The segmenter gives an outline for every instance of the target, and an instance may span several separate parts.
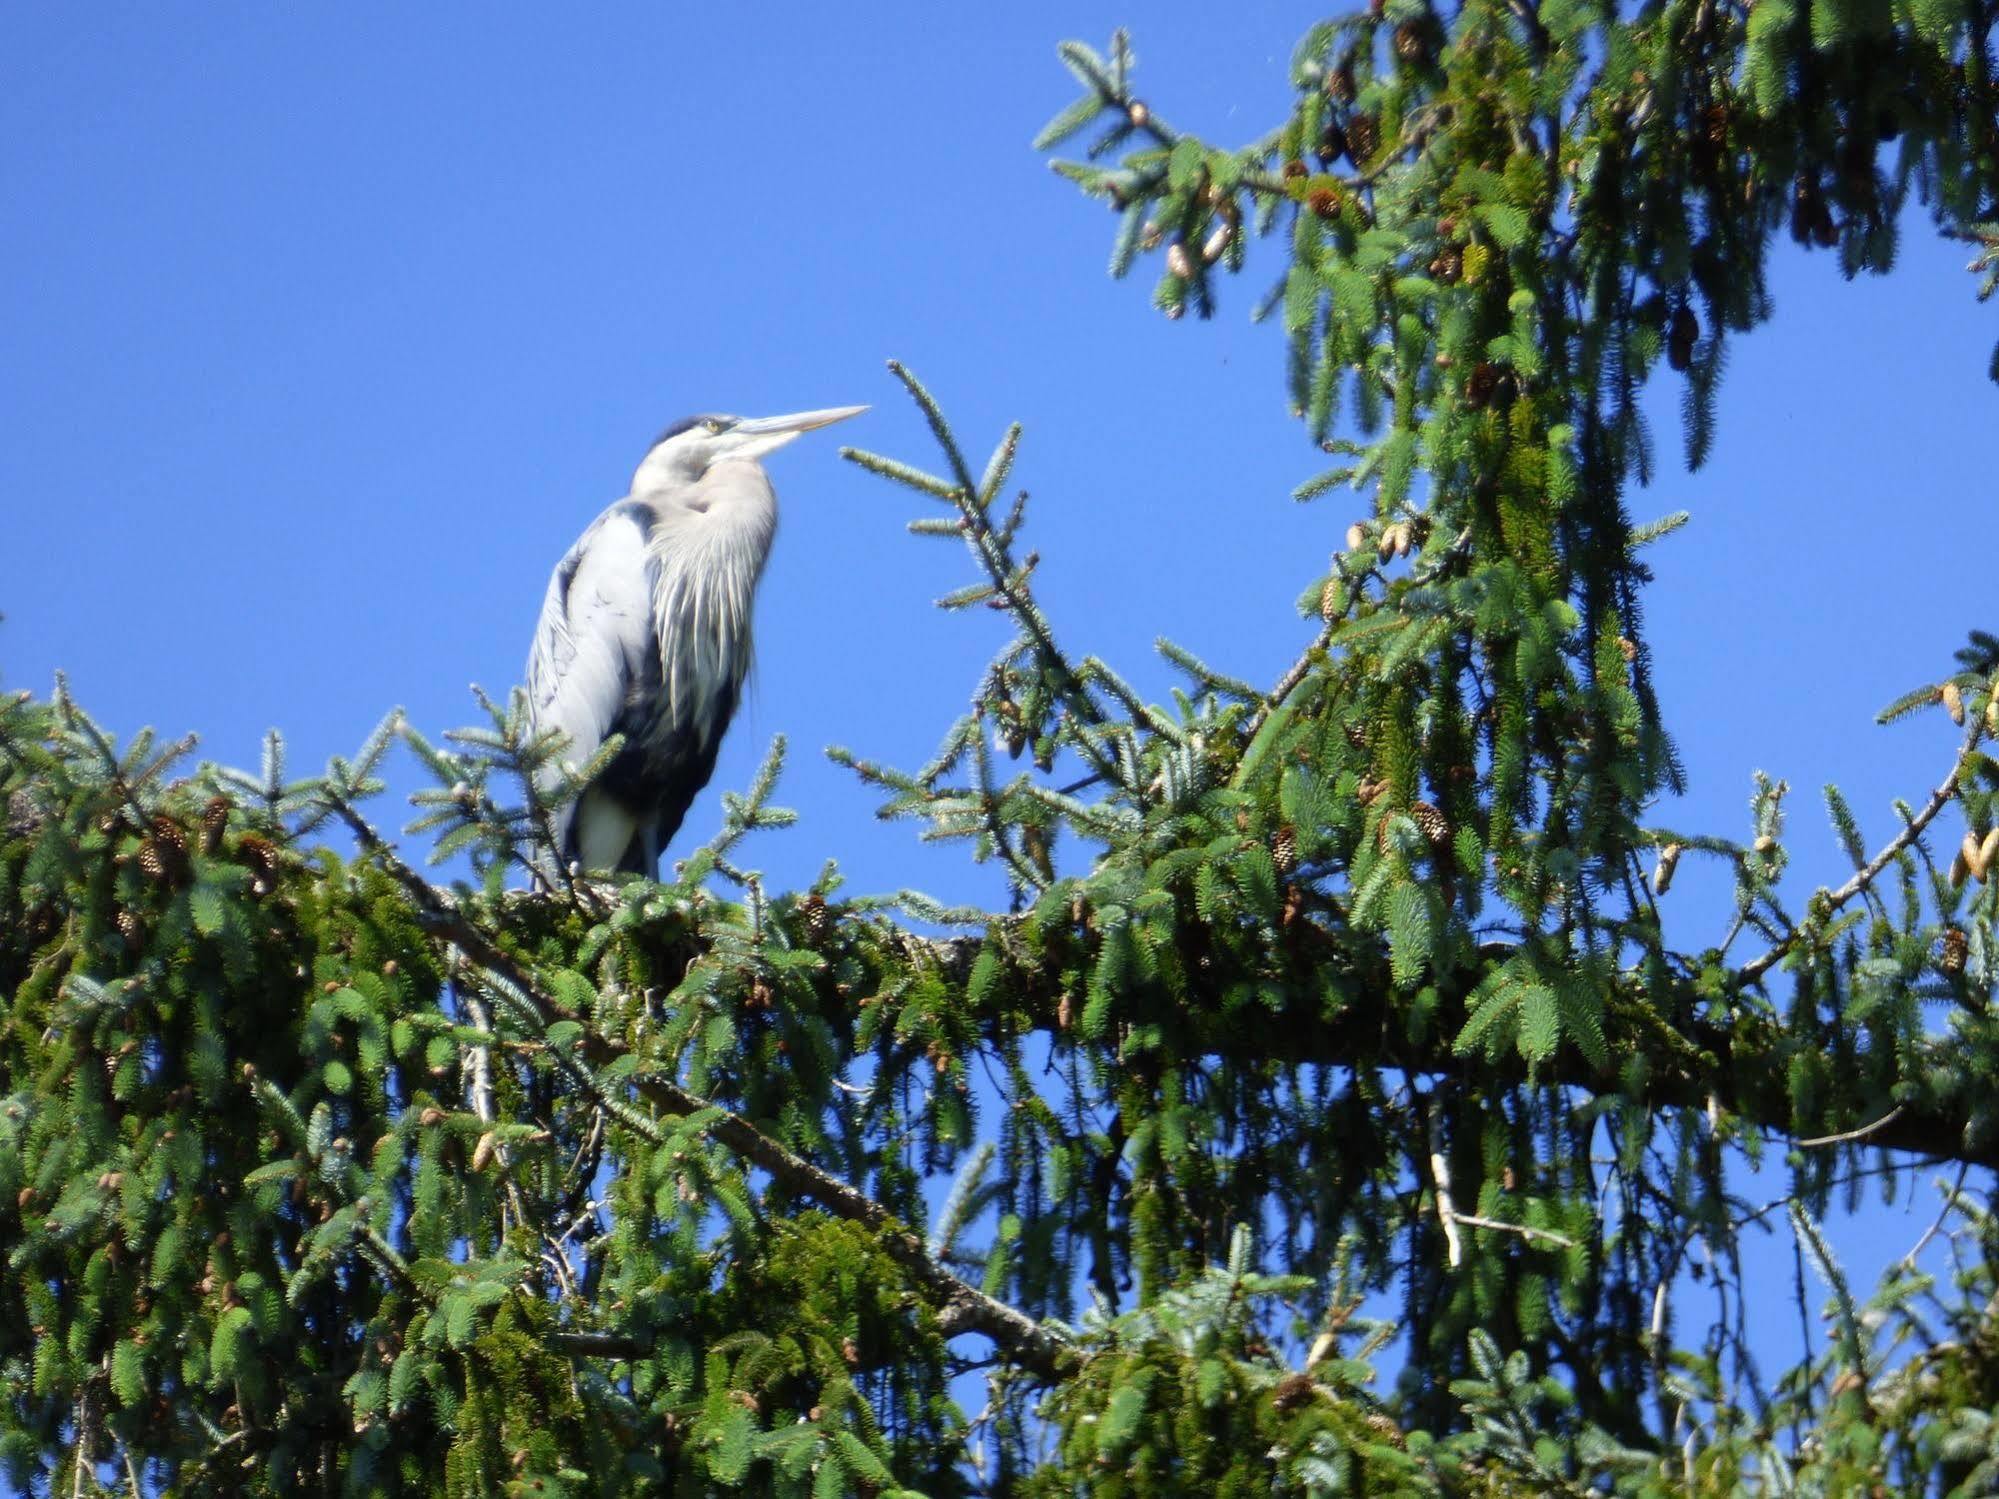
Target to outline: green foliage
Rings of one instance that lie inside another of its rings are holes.
[[[1943,708],[1958,754],[1879,845],[1829,787],[1830,843],[1787,842],[1784,780],[1758,773],[1740,835],[1662,825],[1681,767],[1651,676],[1642,551],[1686,519],[1633,523],[1625,499],[1655,463],[1638,396],[1661,362],[1681,381],[1689,461],[1710,448],[1728,345],[1770,313],[1762,267],[1777,230],[1878,273],[1913,194],[1994,280],[1991,16],[1958,0],[1599,8],[1476,0],[1449,16],[1392,0],[1311,28],[1293,56],[1284,118],[1239,150],[1178,131],[1135,94],[1129,46],[1059,49],[1084,94],[1041,133],[1044,147],[1099,130],[1063,177],[1116,208],[1112,273],[1159,256],[1156,307],[1208,316],[1231,276],[1269,252],[1294,412],[1333,463],[1296,493],[1360,497],[1300,599],[1308,630],[1295,666],[1266,689],[1162,641],[1177,687],[1155,703],[1109,662],[1072,652],[1037,595],[1015,425],[978,469],[930,389],[890,366],[932,433],[934,464],[848,450],[849,459],[922,501],[912,532],[964,544],[972,574],[941,606],[1008,629],[930,762],[908,771],[835,750],[897,818],[1004,871],[1009,910],[949,909],[921,893],[770,892],[741,851],[794,819],[773,802],[783,745],[666,883],[581,877],[551,857],[551,821],[616,752],[573,767],[516,693],[436,742],[393,714],[350,756],[295,779],[274,733],[256,773],[184,764],[192,742],[115,741],[67,696],[0,699],[0,1250],[0,1462],[23,1491],[486,1494],[1675,1494],[1989,1491],[1999,1470],[1990,1171],[1999,1160],[1994,920],[1999,911],[1999,641],[1983,633],[1882,717]],[[1884,1171],[1882,1151],[1953,1163],[1935,1225],[1871,1296],[1855,1289],[1821,1225]],[[1773,1380],[1741,1338],[1744,1236],[1783,1223],[1824,1286],[1827,1340]],[[434,885],[371,822],[392,751],[429,774],[408,833],[468,879]],[[1684,862],[1733,882],[1728,931],[1680,931],[1669,892]],[[1781,1202],[1744,1205],[1731,1166],[1791,1141]],[[1800,904],[1782,883],[1794,857],[1841,867]],[[974,1367],[989,1381],[976,1416],[952,1398]]]

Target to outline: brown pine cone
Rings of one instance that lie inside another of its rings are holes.
[[[224,795],[217,795],[209,800],[204,807],[202,822],[201,850],[206,855],[213,855],[219,848],[226,831],[231,804],[230,799]]]
[[[1448,841],[1450,834],[1448,822],[1443,813],[1430,802],[1418,800],[1411,804],[1410,814],[1420,830],[1434,847],[1440,847]]]
[[[1350,155],[1356,167],[1364,166],[1375,154],[1381,143],[1379,123],[1375,117],[1358,113],[1347,122],[1346,133]]]

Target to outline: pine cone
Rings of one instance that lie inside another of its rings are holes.
[[[6,809],[5,834],[10,839],[26,839],[38,834],[47,821],[46,815],[36,801],[28,787],[20,787],[9,795]]]
[[[1436,38],[1434,19],[1427,14],[1398,24],[1393,34],[1393,44],[1396,55],[1402,62],[1412,64],[1430,61],[1433,57]]]
[[[1301,179],[1308,175],[1308,169],[1303,161],[1297,158],[1292,158],[1285,161],[1281,170],[1282,179],[1289,181]]]
[[[1295,829],[1287,823],[1279,829],[1273,841],[1272,856],[1279,874],[1287,874],[1296,866],[1297,852],[1297,839]]]
[[[1942,935],[1939,965],[1944,973],[1954,976],[1961,974],[1965,968],[1969,950],[1969,938],[1962,928],[1953,925],[1945,928]]]
[[[1286,1375],[1276,1383],[1272,1396],[1272,1406],[1279,1411],[1287,1411],[1310,1399],[1314,1391],[1314,1383],[1308,1375],[1294,1372]]]
[[[1347,153],[1348,143],[1346,135],[1337,121],[1328,120],[1314,152],[1322,165],[1331,166]]]
[[[1655,897],[1663,897],[1670,889],[1682,848],[1679,843],[1669,843],[1661,851],[1652,878],[1652,888]]]
[[[251,894],[261,896],[270,893],[275,887],[279,861],[278,849],[267,839],[257,834],[248,834],[239,841],[237,849],[238,858],[252,873]]]
[[[202,819],[201,851],[206,855],[214,855],[220,847],[227,825],[232,803],[226,795],[216,795],[205,804]]]
[[[1445,245],[1429,263],[1428,270],[1432,277],[1447,284],[1453,284],[1461,278],[1464,264],[1462,247],[1455,245]]]
[[[1411,804],[1410,815],[1433,848],[1440,848],[1449,841],[1450,834],[1448,822],[1441,810],[1425,800],[1418,800]]]
[[[1363,166],[1374,156],[1380,145],[1379,121],[1371,115],[1357,114],[1348,121],[1346,133],[1350,155],[1355,166]]]
[[[1718,102],[1707,107],[1703,114],[1703,134],[1708,144],[1718,150],[1727,147],[1730,112],[1726,103]]]
[[[816,942],[823,937],[830,924],[825,897],[815,890],[809,894],[803,903],[803,912],[806,930],[809,940]]]
[[[1499,380],[1500,371],[1497,365],[1488,361],[1481,361],[1472,370],[1465,383],[1465,400],[1472,410],[1483,410],[1490,402]]]
[[[1339,196],[1332,188],[1323,186],[1313,190],[1307,197],[1307,205],[1312,212],[1321,219],[1332,219],[1338,216],[1340,204]]]
[[[185,832],[169,817],[161,813],[152,819],[152,831],[141,843],[137,856],[137,862],[142,873],[149,879],[173,885],[182,884],[188,873],[188,842]]]
[[[1357,84],[1351,59],[1343,62],[1328,74],[1325,83],[1325,92],[1339,104],[1351,104],[1357,95]]]
[[[142,921],[134,911],[120,908],[114,921],[128,950],[135,951],[142,945],[144,931]]]
[[[1683,302],[1673,315],[1668,334],[1667,347],[1669,363],[1674,370],[1683,372],[1689,368],[1700,330],[1698,319],[1689,306]]]

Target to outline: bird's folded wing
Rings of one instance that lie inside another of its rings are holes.
[[[562,758],[580,767],[605,741],[634,687],[650,671],[657,673],[657,633],[652,619],[651,560],[648,555],[649,517],[643,507],[627,502],[610,508],[590,527],[558,565],[551,578],[532,645],[527,671],[527,689],[537,730],[560,729],[570,740]],[[573,813],[573,804],[558,818],[557,837],[561,841]]]

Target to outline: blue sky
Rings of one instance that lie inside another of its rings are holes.
[[[300,769],[352,748],[391,705],[431,732],[473,719],[466,685],[515,682],[549,567],[624,483],[657,429],[692,410],[764,413],[872,401],[874,413],[774,459],[784,518],[759,608],[758,678],[689,835],[706,836],[720,788],[745,782],[773,732],[791,736],[793,763],[780,797],[804,824],[750,851],[780,885],[805,881],[833,854],[862,891],[915,885],[950,899],[993,899],[997,880],[873,817],[874,798],[817,753],[830,742],[903,766],[925,760],[1001,637],[997,618],[940,616],[929,600],[968,578],[959,549],[903,533],[919,502],[837,460],[841,440],[927,464],[928,434],[882,367],[899,357],[931,384],[978,455],[1018,417],[1044,601],[1066,640],[1164,691],[1150,642],[1165,632],[1238,676],[1274,679],[1306,636],[1291,604],[1353,515],[1336,497],[1306,508],[1287,498],[1320,458],[1284,414],[1280,335],[1246,318],[1279,261],[1261,252],[1209,324],[1168,324],[1104,271],[1113,219],[1048,173],[1026,142],[1073,93],[1053,43],[1133,27],[1143,92],[1175,123],[1228,142],[1280,119],[1290,45],[1319,12],[1299,6],[986,7],[262,7],[11,7],[0,20],[0,413],[0,686],[46,688],[57,667],[108,726],[201,731],[205,755],[251,765],[265,727],[283,727]],[[1948,761],[1952,733],[1940,714],[1877,730],[1872,713],[1906,687],[1941,674],[1969,626],[1992,626],[1989,353],[1999,319],[1974,303],[1965,252],[1911,217],[1895,277],[1847,285],[1829,256],[1779,255],[1775,323],[1734,346],[1714,459],[1693,479],[1678,467],[1677,389],[1654,392],[1662,476],[1633,512],[1693,511],[1695,524],[1657,548],[1648,629],[1693,790],[1663,821],[1739,834],[1754,767],[1791,780],[1800,889],[1844,876],[1816,788],[1839,779],[1878,843],[1895,795],[1918,801]],[[1857,1270],[1908,1247],[1935,1199],[1929,1192],[1841,1230]],[[1689,864],[1667,907],[1688,947],[1719,936],[1722,891]]]

